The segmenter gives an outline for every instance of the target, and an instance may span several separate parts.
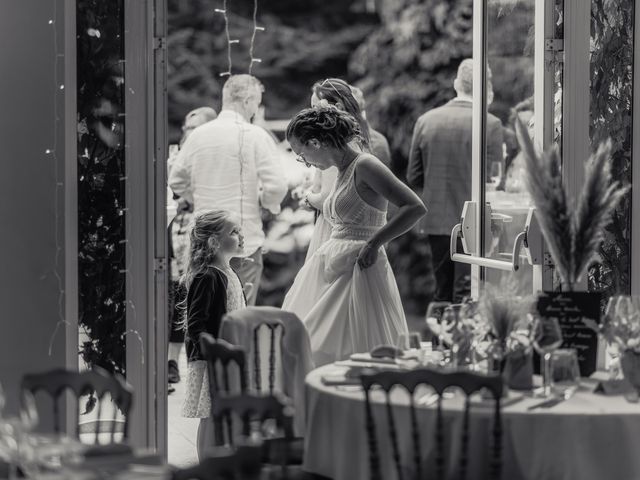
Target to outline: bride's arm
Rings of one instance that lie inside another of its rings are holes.
[[[365,268],[375,262],[378,248],[410,230],[427,211],[421,199],[407,186],[402,182],[381,162],[371,157],[366,157],[361,159],[356,168],[356,173],[359,180],[365,183],[374,191],[398,207],[398,210],[391,219],[372,236],[359,255],[359,264]]]

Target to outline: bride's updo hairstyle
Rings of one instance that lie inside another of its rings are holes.
[[[349,142],[355,139],[360,139],[361,132],[359,124],[354,117],[332,105],[323,105],[302,110],[292,119],[287,128],[286,135],[287,141],[295,137],[300,143],[305,144],[312,139],[316,139],[322,144],[333,148],[340,149],[346,148]]]
[[[361,134],[360,136],[363,147],[370,150],[370,135],[368,123],[364,119],[362,110],[359,103],[354,94],[351,86],[343,80],[338,78],[329,78],[315,83],[312,88],[312,92],[315,94],[319,101],[333,105],[342,105],[342,110],[351,115],[357,120],[360,126]]]

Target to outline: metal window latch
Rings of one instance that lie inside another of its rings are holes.
[[[166,271],[167,269],[167,260],[164,256],[159,258],[154,258],[154,271]]]
[[[167,47],[167,42],[166,37],[162,36],[164,37],[154,37],[153,40],[153,49],[156,50],[160,49],[165,50]]]

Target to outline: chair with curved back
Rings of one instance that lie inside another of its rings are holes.
[[[261,466],[262,444],[254,442],[237,446],[233,448],[226,447],[212,448],[207,454],[206,458],[201,461],[198,465],[184,469],[178,469],[172,472],[171,480],[248,480],[260,478]]]
[[[246,359],[244,350],[223,340],[216,339],[210,334],[202,333],[199,339],[202,355],[207,362],[207,366],[210,394],[213,404],[220,396],[235,393],[243,393],[247,390]],[[223,429],[226,424],[227,436],[233,444],[234,435],[230,416],[226,414],[225,418],[219,418],[213,417],[216,442],[225,436]],[[231,369],[234,364],[236,368],[235,372]],[[220,379],[220,370],[222,374]]]
[[[282,478],[287,478],[287,465],[289,461],[289,443],[294,438],[293,429],[293,410],[289,400],[278,394],[270,395],[250,394],[246,394],[219,397],[212,404],[212,416],[215,422],[219,422],[223,419],[232,419],[240,422],[243,440],[248,440],[257,436],[263,442],[270,442],[269,449],[279,448],[277,456],[282,470]],[[231,437],[217,439],[217,446],[230,446],[236,440]],[[276,431],[269,431],[269,427],[274,427]],[[238,431],[234,427],[232,431]],[[274,439],[279,441],[272,443]]]
[[[64,407],[61,411],[60,403],[65,391],[69,390],[76,396],[78,412],[80,412],[80,398],[84,395],[96,395],[98,404],[97,417],[98,419],[94,442],[97,446],[100,442],[102,432],[102,416],[103,408],[107,403],[104,398],[108,393],[116,408],[112,408],[110,436],[110,443],[116,443],[117,409],[123,414],[124,418],[122,441],[127,442],[129,434],[129,416],[133,399],[133,389],[120,375],[113,375],[99,367],[95,367],[91,370],[80,372],[60,369],[34,374],[28,374],[23,377],[21,387],[23,403],[28,394],[34,397],[38,391],[45,391],[51,398],[53,402],[53,409],[54,433],[61,434],[63,429],[61,425]],[[81,431],[79,421],[76,426],[75,436],[79,439]]]
[[[248,367],[247,377],[250,391],[272,394],[276,393],[283,394],[291,399],[295,408],[294,429],[297,436],[304,437],[305,421],[305,405],[304,380],[306,376],[314,367],[308,333],[302,322],[294,313],[267,306],[257,306],[234,311],[227,314],[222,320],[219,337],[235,345],[241,346],[245,349]]]
[[[445,437],[442,404],[444,391],[451,387],[458,387],[465,395],[461,444],[461,455],[456,478],[465,479],[467,471],[469,442],[469,415],[472,395],[483,390],[488,390],[495,401],[492,435],[492,449],[490,467],[490,478],[497,480],[501,478],[502,460],[502,435],[501,402],[503,384],[501,376],[490,376],[466,372],[444,372],[427,369],[418,369],[409,371],[388,371],[367,375],[362,375],[361,380],[365,393],[366,427],[369,446],[369,461],[372,480],[382,480],[380,454],[376,432],[376,424],[371,401],[371,390],[376,386],[381,387],[386,395],[386,414],[391,443],[394,466],[398,479],[403,480],[405,475],[402,465],[401,452],[398,435],[399,431],[393,413],[393,405],[390,398],[390,391],[397,386],[402,386],[408,391],[410,399],[411,438],[413,446],[412,455],[414,478],[424,479],[421,453],[423,449],[420,443],[420,430],[417,419],[414,395],[417,388],[422,385],[430,386],[438,396],[437,401],[435,441],[436,448],[435,468],[437,479],[445,480]]]
[[[221,339],[216,339],[211,335],[206,333],[202,333],[199,339],[201,352],[208,365],[213,367],[208,369],[210,385],[216,395],[220,393],[231,393],[235,386],[242,392],[247,391],[246,354],[243,348],[231,344]],[[232,378],[231,367],[234,363],[236,365],[238,376]],[[222,384],[218,376],[219,366],[222,371]]]

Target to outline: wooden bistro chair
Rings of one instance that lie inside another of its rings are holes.
[[[461,454],[456,477],[462,480],[466,478],[469,448],[469,415],[471,403],[471,395],[484,389],[490,392],[495,401],[490,468],[490,478],[496,480],[501,479],[502,461],[502,437],[501,400],[503,389],[503,382],[501,376],[489,376],[467,372],[444,372],[427,369],[417,369],[409,371],[386,371],[362,376],[361,381],[365,393],[366,427],[369,449],[370,479],[375,480],[382,480],[380,454],[376,432],[376,421],[373,412],[370,394],[374,386],[381,387],[386,395],[386,413],[394,466],[398,480],[406,480],[407,476],[402,467],[401,450],[398,437],[399,431],[394,418],[390,392],[395,386],[402,386],[408,391],[410,398],[411,439],[413,448],[411,452],[413,479],[425,479],[421,458],[422,449],[420,439],[425,432],[421,432],[417,420],[414,393],[419,385],[431,386],[438,396],[437,401],[435,440],[436,451],[435,468],[437,480],[454,477],[445,477],[445,437],[442,404],[444,390],[450,387],[458,387],[465,395],[461,444]]]
[[[72,413],[77,420],[74,432],[67,432],[83,443],[89,443],[94,445],[83,453],[86,458],[109,455],[131,456],[135,452],[127,443],[129,438],[129,421],[133,398],[133,388],[119,375],[113,375],[98,366],[90,370],[82,372],[60,369],[34,374],[28,374],[23,377],[21,387],[23,408],[35,408],[34,401],[37,392],[44,391],[51,399],[53,407],[53,430],[56,435],[66,433],[63,423],[66,412],[65,405],[66,400],[65,391],[70,391],[75,398],[76,411]],[[79,421],[79,414],[82,410],[81,399],[84,395],[94,395],[97,400],[97,417],[94,430],[86,431]],[[151,457],[143,461],[154,463],[158,460]],[[123,421],[118,418],[118,411],[125,417]]]
[[[292,418],[293,412],[289,401],[282,395],[258,395],[244,393],[246,394],[219,397],[212,402],[212,415],[216,425],[231,419],[234,423],[238,423],[239,428],[232,428],[226,431],[241,431],[241,437],[243,441],[255,440],[264,441],[275,439],[283,441],[278,441],[270,447],[273,452],[274,447],[279,449],[277,457],[280,461],[281,475],[277,477],[269,476],[271,478],[288,478],[288,471],[287,467],[289,452],[289,440],[293,438]],[[228,435],[224,437],[216,437],[217,446],[232,446],[238,439]]]
[[[205,333],[201,333],[199,340],[202,354],[208,365],[208,375],[212,398],[222,394],[241,393],[247,391],[246,355],[243,348],[231,344],[221,339],[215,339],[212,335]]]
[[[234,448],[228,448],[224,447],[216,448],[212,448],[208,453],[207,457],[197,465],[184,469],[177,469],[172,472],[171,480],[248,480],[259,479],[262,465],[261,461],[262,447],[261,443],[252,443],[244,445],[239,445]]]

